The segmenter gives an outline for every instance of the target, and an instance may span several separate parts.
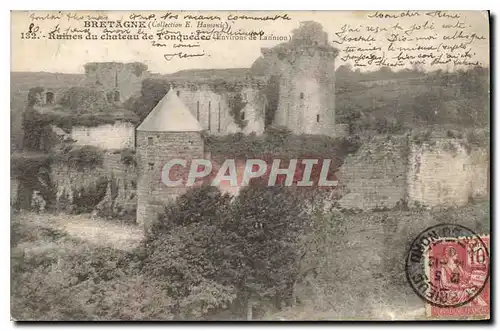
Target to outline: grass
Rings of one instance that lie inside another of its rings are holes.
[[[343,214],[333,214],[319,234],[315,234],[318,245],[314,254],[308,256],[307,266],[316,268],[316,275],[307,276],[304,281],[296,286],[297,305],[281,312],[268,312],[263,319],[280,320],[372,320],[376,319],[391,320],[426,319],[424,303],[413,291],[407,283],[404,268],[406,253],[413,239],[427,227],[441,223],[453,223],[465,226],[480,234],[490,233],[490,206],[489,201],[482,200],[461,208],[437,208],[430,210],[367,212],[353,215]]]
[[[357,214],[333,213],[327,216],[312,235],[316,245],[305,258],[307,267],[313,267],[317,273],[306,276],[296,287],[297,305],[281,311],[266,309],[261,319],[266,320],[411,320],[426,319],[423,301],[417,297],[405,279],[404,262],[407,250],[412,240],[425,228],[440,223],[454,223],[463,225],[481,234],[490,233],[490,204],[487,199],[459,208],[437,208],[429,210],[366,212]],[[136,226],[112,224],[88,215],[61,215],[26,213],[12,215],[13,247],[12,253],[14,268],[23,260],[35,265],[48,261],[56,267],[60,259],[65,261],[75,254],[94,254],[99,248],[132,251],[138,246],[142,238],[142,230]],[[108,280],[106,287],[114,295],[115,305],[119,300],[122,310],[137,318],[144,309],[153,308],[142,295],[141,303],[134,303],[139,297],[127,298],[128,292],[110,290],[127,281],[128,277]],[[139,294],[149,290],[157,291],[143,283],[136,283],[133,293]],[[51,285],[51,276],[43,280],[48,292],[54,286],[59,292],[59,285]],[[14,297],[20,308],[27,303],[20,297]],[[67,295],[85,294],[80,287]],[[37,278],[30,277],[30,285],[38,284]],[[82,309],[88,309],[89,302],[81,301]],[[23,276],[29,277],[29,270],[25,270]],[[115,270],[111,263],[106,270]],[[44,273],[35,273],[36,277],[42,277]],[[25,284],[19,279],[20,286]],[[100,267],[94,270],[100,273]],[[38,297],[43,298],[44,291]],[[99,316],[101,309],[95,312]],[[91,262],[95,259],[90,255]],[[135,278],[130,281],[135,284]],[[137,276],[141,278],[139,270]]]
[[[50,246],[58,242],[57,239],[46,235],[52,231],[59,234],[65,234],[61,237],[68,236],[77,240],[85,241],[94,245],[128,251],[133,249],[138,246],[143,238],[143,232],[141,228],[137,226],[124,224],[115,224],[108,221],[94,217],[88,214],[72,215],[41,214],[25,212],[14,214],[12,218],[12,225],[19,226],[23,234],[30,234],[26,238],[25,242],[35,242],[47,239],[54,239]]]

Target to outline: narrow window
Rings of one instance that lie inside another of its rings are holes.
[[[241,120],[245,120],[245,113],[243,110],[241,113]]]
[[[176,92],[177,96],[180,96],[180,91],[178,91]]]
[[[209,100],[208,107],[208,130],[211,131],[211,103]]]
[[[46,95],[46,104],[53,104],[54,102],[54,93],[52,92],[47,92]]]
[[[199,122],[200,107],[200,103],[201,102],[197,101],[197,119]]]
[[[304,94],[302,91],[300,94],[300,99],[304,99]]]
[[[120,93],[119,91],[115,91],[114,94],[114,100],[115,102],[119,102],[120,100]]]
[[[150,162],[148,163],[149,169],[149,170],[153,170],[154,168],[154,163]]]
[[[220,121],[221,117],[221,110],[220,101],[218,104],[218,132],[222,131],[221,130],[221,125]]]
[[[153,145],[153,137],[148,137],[148,145],[151,145],[149,146]]]
[[[320,115],[318,114],[316,117],[317,122],[319,123],[320,119]]]

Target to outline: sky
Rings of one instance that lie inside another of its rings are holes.
[[[83,73],[83,65],[88,62],[131,62],[138,61],[147,64],[151,72],[166,74],[185,69],[227,68],[248,68],[261,54],[261,47],[271,47],[283,41],[210,41],[201,43],[199,48],[206,56],[186,59],[175,57],[170,61],[165,60],[164,54],[176,54],[180,48],[173,48],[173,42],[165,42],[166,47],[153,47],[150,40],[50,40],[46,37],[38,39],[21,39],[22,34],[28,32],[30,24],[34,24],[32,31],[38,27],[38,36],[46,35],[58,25],[61,32],[65,29],[84,29],[84,19],[74,19],[75,15],[107,15],[109,20],[128,20],[132,12],[13,12],[11,22],[11,71],[38,71],[68,73]],[[413,37],[431,35],[440,36],[457,30],[440,28],[445,24],[464,24],[463,33],[469,35],[473,33],[487,37],[483,40],[474,40],[470,45],[473,55],[473,60],[478,60],[485,66],[489,65],[489,25],[487,12],[459,12],[459,18],[439,17],[431,17],[420,12],[420,15],[406,15],[400,11],[395,12],[335,11],[311,11],[307,12],[293,11],[285,13],[292,19],[269,21],[241,20],[226,22],[237,30],[263,30],[267,34],[290,37],[291,31],[299,26],[300,22],[312,20],[321,23],[328,35],[329,43],[342,50],[335,66],[347,64],[339,59],[349,41],[342,44],[332,44],[333,39],[339,41],[339,33],[343,27],[360,28],[363,33],[347,33],[347,37],[374,36],[377,40],[371,43],[369,47],[387,48],[390,32],[369,33],[364,29],[388,28],[398,24],[404,27],[406,32],[411,28]],[[282,15],[286,12],[173,12],[179,15],[179,23],[186,24],[183,15],[217,15],[222,17],[225,23],[228,14],[253,16]],[[159,16],[166,12],[134,13],[146,16],[152,13]],[[424,42],[425,45],[438,45],[442,40]],[[48,15],[60,16],[60,19],[41,19]],[[428,26],[433,23],[434,29],[430,32],[425,29],[426,20]],[[397,45],[414,46],[415,42],[402,42]],[[182,49],[186,53],[196,53],[195,49]],[[363,69],[378,69],[373,65]],[[428,65],[424,65],[422,69],[433,69]],[[350,42],[351,45],[360,46],[358,42]],[[420,30],[412,29],[412,26],[420,26]],[[192,27],[181,31],[193,31]],[[217,20],[210,21],[204,23],[221,22]],[[418,56],[418,52],[408,52]],[[362,43],[363,48],[369,45]],[[73,17],[68,19],[67,14]],[[448,13],[453,16],[453,12]]]

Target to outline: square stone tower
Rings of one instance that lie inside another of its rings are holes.
[[[156,219],[166,203],[187,191],[186,185],[170,187],[163,183],[162,178],[163,166],[169,161],[176,159],[186,160],[186,164],[190,165],[190,160],[204,157],[204,142],[201,133],[203,129],[199,123],[189,110],[179,98],[175,90],[171,89],[136,129],[136,147],[138,178],[137,187],[137,222],[147,230]],[[189,168],[182,168],[175,173],[184,179]]]

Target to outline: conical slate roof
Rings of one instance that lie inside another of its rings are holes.
[[[175,91],[171,88],[167,94],[161,99],[155,107],[137,128],[138,131],[148,131],[171,132],[202,131],[203,129],[201,125],[184,104],[178,97]]]

